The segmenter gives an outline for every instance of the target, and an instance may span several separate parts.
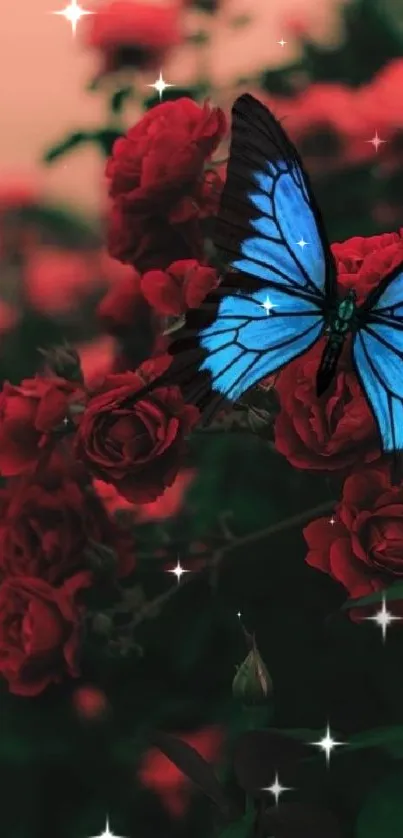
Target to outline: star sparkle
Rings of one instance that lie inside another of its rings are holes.
[[[106,821],[105,830],[100,834],[96,836],[91,836],[91,838],[123,838],[123,836],[119,836],[114,833],[110,831],[109,824],[109,820],[107,816]]]
[[[282,48],[287,44],[287,42],[283,40],[283,38],[277,42]]]
[[[368,140],[366,140],[367,143],[371,143],[373,146],[376,152],[378,151],[379,147],[387,141],[381,139],[378,135],[377,131],[375,131],[375,135],[372,139]]]
[[[270,792],[274,796],[276,805],[277,805],[281,794],[287,791],[291,791],[294,790],[290,787],[282,786],[279,780],[278,773],[276,772],[274,781],[271,786],[264,787],[260,790]]]
[[[51,13],[55,15],[63,16],[71,25],[72,31],[73,36],[75,36],[78,22],[84,16],[93,14],[93,12],[84,9],[79,6],[77,0],[71,0],[70,4],[63,9],[58,11],[52,11]]]
[[[395,615],[390,612],[387,608],[386,603],[386,598],[383,594],[382,601],[382,607],[374,615],[364,618],[365,620],[374,622],[376,624],[381,628],[383,642],[385,642],[387,630],[392,623],[396,621],[400,621],[401,617]]]
[[[270,315],[272,309],[276,307],[276,305],[272,303],[271,302],[269,296],[267,296],[266,299],[262,305],[262,306],[265,310],[268,316],[269,315]]]
[[[173,84],[164,82],[161,70],[160,73],[159,78],[153,83],[146,86],[154,88],[159,95],[160,101],[162,101],[162,95],[165,89],[176,86]]]
[[[336,520],[333,514],[332,517],[329,519],[329,523],[333,526],[336,522]]]
[[[301,238],[297,243],[301,248],[302,249],[308,244],[304,239],[302,236]]]
[[[181,576],[186,573],[190,571],[182,567],[178,558],[176,567],[168,570],[167,572],[174,574],[176,576],[178,584],[180,583]]]
[[[331,752],[337,747],[345,744],[344,742],[340,742],[334,739],[331,733],[329,723],[326,729],[326,733],[324,737],[318,741],[310,743],[315,746],[320,748],[325,753],[327,765],[329,765]]]

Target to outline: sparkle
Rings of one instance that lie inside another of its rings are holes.
[[[332,751],[335,747],[342,745],[346,743],[336,741],[332,736],[329,725],[328,723],[325,736],[320,741],[309,743],[318,747],[325,752],[327,765],[329,765],[330,759],[330,755]]]
[[[387,609],[386,604],[386,599],[384,594],[382,600],[382,606],[380,610],[373,615],[363,619],[374,622],[382,629],[382,638],[385,643],[387,630],[390,625],[395,621],[399,621],[401,618],[393,614]]]
[[[166,88],[173,87],[176,85],[164,82],[161,70],[159,77],[153,84],[149,84],[146,86],[154,88],[159,95],[160,101],[162,101],[162,95]]]
[[[373,145],[376,152],[378,151],[380,145],[388,141],[386,141],[381,139],[378,135],[377,131],[376,130],[375,135],[372,139],[366,141],[367,143],[371,143]]]
[[[283,37],[281,40],[277,42],[282,48],[286,45],[287,42],[283,40]]]
[[[96,836],[92,836],[92,838],[122,838],[122,836],[118,836],[111,832],[109,828],[109,820],[110,819],[106,818],[106,822],[105,829],[102,833]]]
[[[333,516],[329,519],[329,523],[333,526],[336,522],[336,520],[334,516],[332,515]]]
[[[270,315],[271,311],[274,307],[277,307],[275,305],[271,303],[270,298],[267,296],[265,301],[262,305],[268,315]]]
[[[71,0],[70,4],[63,9],[64,10],[50,12],[53,14],[63,16],[71,24],[73,37],[76,33],[77,25],[78,22],[83,16],[93,14],[93,12],[82,9],[78,4],[77,0]]]
[[[180,562],[178,558],[176,567],[167,571],[173,574],[177,577],[177,579],[178,585],[183,574],[189,572],[189,571],[183,568],[180,563]]]
[[[302,249],[308,244],[303,238],[302,236],[301,238],[297,243],[301,248]]]
[[[241,615],[242,616],[240,611],[237,612],[237,616],[240,620],[241,619]]]
[[[276,773],[274,781],[271,786],[262,788],[261,790],[270,792],[275,798],[276,805],[278,805],[279,798],[282,793],[286,791],[291,791],[293,788],[282,786],[279,780],[278,774]]]

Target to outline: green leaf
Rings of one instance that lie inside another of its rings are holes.
[[[121,137],[123,133],[113,128],[106,127],[97,131],[93,132],[92,137],[93,142],[98,146],[104,156],[107,157],[111,154],[115,141]]]
[[[86,143],[90,142],[93,138],[93,134],[91,132],[83,131],[78,131],[69,135],[63,140],[56,144],[46,151],[43,157],[43,162],[49,164],[63,156],[68,152],[81,146]]]
[[[122,112],[124,107],[128,100],[133,98],[134,94],[133,86],[125,86],[115,91],[112,95],[110,99],[109,105],[111,113],[115,115],[120,115]]]
[[[251,807],[241,820],[231,824],[221,832],[219,834],[218,838],[246,838],[250,833],[254,818],[254,812]]]
[[[399,772],[385,778],[374,788],[370,792],[359,814],[356,829],[355,838],[397,838],[403,834],[403,802],[402,798],[403,778],[403,773]]]
[[[403,599],[403,582],[398,582],[388,588],[376,592],[367,596],[354,599],[350,599],[342,605],[342,610],[349,610],[358,607],[362,607],[373,604],[381,603],[384,597],[388,601],[394,601]]]
[[[210,38],[207,32],[203,30],[200,30],[187,36],[186,41],[197,46],[203,45],[209,42]]]
[[[250,15],[246,13],[237,15],[230,19],[228,25],[234,29],[241,28],[249,24],[254,18]]]

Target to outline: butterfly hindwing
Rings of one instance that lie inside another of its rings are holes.
[[[358,309],[359,327],[353,341],[353,357],[357,373],[378,425],[383,451],[390,452],[403,450],[403,264],[395,268],[369,296],[364,304]]]
[[[215,247],[229,272],[219,289],[208,297],[200,310],[189,314],[181,334],[171,349],[175,357],[173,369],[178,381],[187,381],[191,389],[191,397],[201,409],[204,419],[210,418],[225,399],[236,400],[250,387],[307,350],[322,333],[326,308],[335,298],[335,271],[330,250],[308,180],[296,151],[278,122],[265,106],[249,95],[243,95],[235,103],[232,113],[232,136],[226,183],[223,191],[214,238]]]

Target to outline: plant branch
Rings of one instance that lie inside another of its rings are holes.
[[[213,573],[215,580],[222,561],[231,552],[277,534],[305,524],[313,518],[332,512],[337,501],[328,501],[264,528],[233,539],[225,543],[214,551],[212,559],[202,570],[196,572],[197,577],[205,573]],[[179,583],[145,604],[136,615],[130,625],[133,629],[138,627],[143,621],[155,617],[162,607],[186,585],[190,584],[196,577],[190,572],[184,575]]]

